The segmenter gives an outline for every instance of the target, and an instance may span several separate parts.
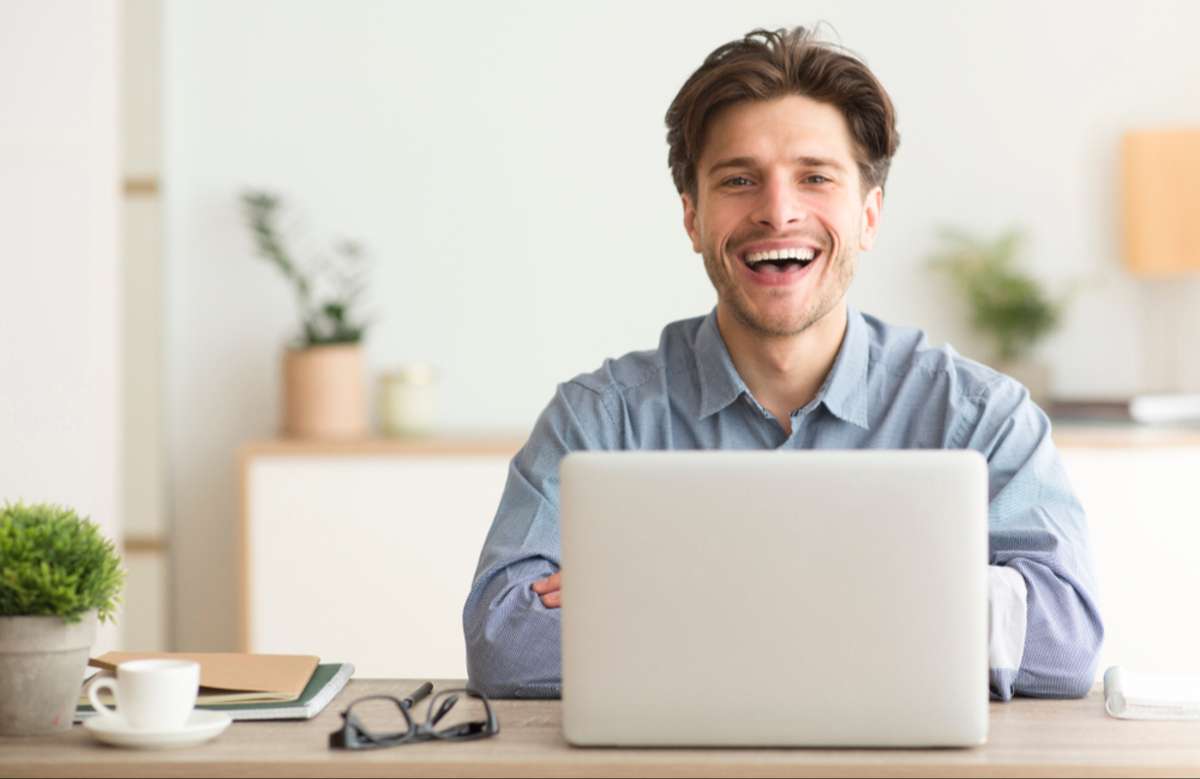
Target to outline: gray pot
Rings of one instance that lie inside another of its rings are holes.
[[[94,610],[84,614],[80,622],[69,624],[59,617],[33,616],[0,617],[0,735],[48,735],[70,730],[81,691],[84,670],[97,630],[97,614]]]

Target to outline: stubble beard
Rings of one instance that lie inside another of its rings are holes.
[[[800,310],[772,314],[755,310],[744,291],[730,276],[719,249],[706,248],[703,253],[706,271],[718,295],[719,302],[726,303],[740,324],[757,335],[767,338],[791,337],[803,333],[830,313],[842,299],[855,273],[856,252],[848,246],[842,246],[832,259],[821,258],[819,262],[829,262],[827,267],[813,269],[829,276],[822,287],[815,290],[812,297],[801,302]],[[791,294],[791,290],[766,290],[767,296],[778,297]],[[731,262],[741,262],[737,257],[732,257]]]

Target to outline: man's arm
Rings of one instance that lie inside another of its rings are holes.
[[[464,607],[463,618],[470,684],[491,697],[558,697],[561,693],[561,610],[544,605],[531,584],[558,571],[560,564],[559,493],[559,464],[567,452],[611,447],[612,417],[598,393],[576,381],[560,385],[554,399],[540,416],[528,442],[513,459],[501,503],[482,550],[474,581]]]
[[[1018,383],[1005,379],[979,407],[978,421],[969,430],[965,446],[981,451],[989,462],[989,656],[991,696],[1006,701],[1017,695],[1040,697],[1083,697],[1092,685],[1104,630],[1096,602],[1096,589],[1085,515],[1072,490],[1050,435],[1050,422]]]

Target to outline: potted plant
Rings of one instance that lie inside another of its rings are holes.
[[[353,310],[365,286],[365,265],[361,246],[349,240],[336,244],[332,256],[318,257],[309,265],[300,265],[286,247],[278,222],[282,207],[281,197],[265,191],[248,191],[242,194],[242,206],[260,256],[276,266],[293,287],[300,313],[300,336],[285,349],[283,369],[283,432],[287,436],[326,438],[354,438],[366,434],[368,421],[362,341],[367,323],[356,318]]]
[[[0,506],[0,735],[28,735],[51,734],[71,728],[89,652],[95,638],[98,622],[112,620],[125,574],[113,543],[104,537],[97,526],[68,508],[47,504],[25,505],[19,503]]]
[[[992,360],[994,367],[1020,381],[1027,387],[1035,401],[1045,402],[1049,391],[1049,371],[1045,364],[1033,359],[1033,348],[1060,324],[1067,298],[1053,299],[1036,278],[1016,266],[1016,259],[1025,240],[1023,233],[1015,228],[1007,230],[993,240],[980,239],[958,230],[947,228],[941,231],[941,246],[929,259],[929,264],[949,277],[961,290],[971,311],[971,322],[974,328],[990,340],[993,348]]]

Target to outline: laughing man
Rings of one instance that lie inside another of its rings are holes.
[[[971,448],[985,455],[989,470],[989,655],[991,696],[1080,697],[1091,688],[1102,632],[1084,517],[1051,439],[1049,421],[1020,384],[947,348],[932,348],[920,331],[894,327],[846,305],[859,254],[871,248],[879,231],[887,172],[899,142],[891,100],[879,81],[857,57],[798,29],[755,32],[714,50],[680,90],[666,114],[669,168],[682,202],[684,228],[718,295],[710,314],[666,325],[656,350],[631,353],[560,385],[511,467],[501,503],[486,540],[463,615],[471,684],[495,697],[556,697],[561,694],[559,495],[558,470],[562,457],[575,450]]]

